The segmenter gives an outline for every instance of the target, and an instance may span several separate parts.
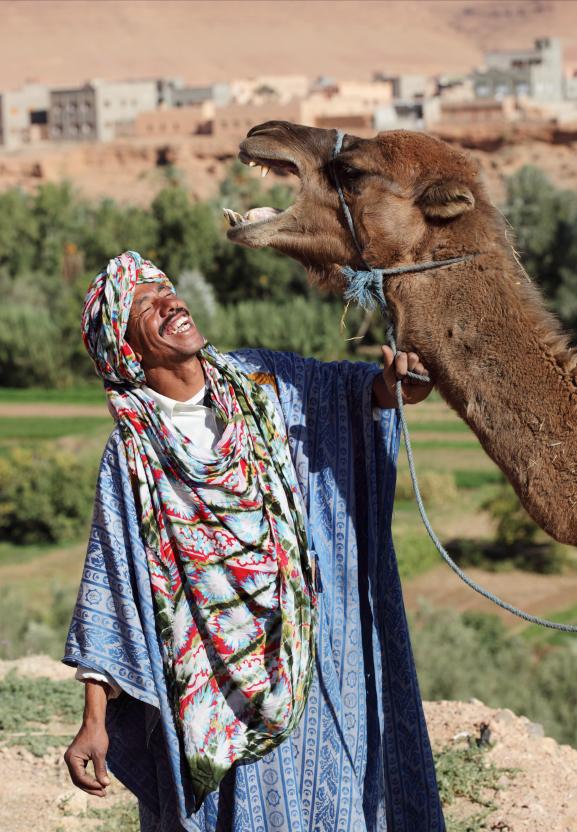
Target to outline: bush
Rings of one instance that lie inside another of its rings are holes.
[[[340,310],[336,305],[319,301],[308,301],[303,297],[289,298],[285,303],[247,301],[219,309],[206,335],[221,349],[249,347],[294,351],[309,356],[313,355],[326,359],[333,359],[342,355],[347,347],[339,331]]]
[[[538,532],[539,528],[522,506],[512,487],[503,480],[497,493],[483,504],[482,508],[488,511],[497,524],[495,541],[505,547],[511,547],[515,544],[529,544],[533,542]]]
[[[408,530],[398,531],[393,534],[393,541],[401,579],[406,580],[426,572],[441,563],[440,557],[434,545],[423,527],[419,527],[418,531]]]
[[[516,241],[523,263],[529,274],[538,283],[551,307],[575,338],[577,334],[577,296],[575,292],[575,284],[577,277],[577,195],[573,191],[556,189],[543,172],[533,166],[525,166],[508,179],[507,195],[504,213],[514,229]]]
[[[50,386],[56,381],[58,372],[57,350],[58,338],[58,330],[46,309],[24,304],[9,304],[0,307],[0,382],[3,386],[24,387],[37,385]]]
[[[14,543],[57,543],[77,538],[82,532],[90,517],[93,502],[96,473],[94,463],[61,451],[50,449],[43,445],[35,447],[17,447],[9,450],[6,456],[0,459],[0,539],[9,540]]]
[[[42,653],[57,658],[61,657],[76,597],[76,589],[62,589],[58,587],[51,587],[49,603],[42,609],[30,608],[31,599],[23,594],[21,590],[13,586],[0,589],[0,659],[14,659],[27,655]]]
[[[448,501],[457,500],[457,491],[454,476],[450,473],[431,471],[424,471],[418,475],[419,489],[424,502],[428,505],[442,504]],[[414,492],[409,470],[404,470],[398,473],[395,495],[396,500],[414,500]]]
[[[531,645],[518,636],[510,636],[498,617],[475,614],[458,615],[455,611],[423,609],[412,620],[413,646],[422,695],[426,699],[442,699],[467,700],[473,696],[494,707],[506,707],[544,725],[546,732],[560,742],[577,746],[577,723],[574,716],[577,705],[577,689],[574,683],[577,673],[577,651],[570,641],[541,655]]]
[[[185,301],[192,315],[197,326],[204,333],[214,319],[217,312],[217,304],[214,289],[199,270],[187,270],[180,275],[176,284],[179,297]]]

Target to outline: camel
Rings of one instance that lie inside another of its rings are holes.
[[[292,206],[281,212],[271,208],[254,208],[243,217],[229,210],[229,240],[248,247],[270,246],[300,261],[319,284],[341,292],[345,287],[341,267],[348,265],[355,269],[391,267],[472,254],[471,260],[421,273],[409,273],[384,279],[384,293],[394,319],[398,348],[418,353],[431,373],[442,396],[475,433],[483,447],[512,484],[526,510],[545,531],[560,542],[577,545],[577,355],[524,272],[507,237],[506,223],[488,197],[474,162],[463,153],[432,136],[406,131],[388,131],[368,140],[346,134],[342,150],[333,161],[336,131],[274,121],[254,127],[240,146],[240,158],[244,163],[298,175],[301,187]],[[335,169],[352,215],[361,251],[356,249],[335,189]]]

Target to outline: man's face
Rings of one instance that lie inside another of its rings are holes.
[[[169,368],[193,356],[204,346],[205,338],[197,329],[185,303],[163,283],[140,283],[136,286],[127,326],[125,338],[135,353],[139,354],[141,365],[144,371],[153,367],[164,367]]]

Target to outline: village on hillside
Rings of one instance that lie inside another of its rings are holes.
[[[301,75],[263,76],[204,86],[191,86],[176,78],[156,78],[141,80],[90,80],[78,86],[53,87],[40,83],[30,83],[17,90],[3,90],[0,94],[0,148],[6,156],[24,149],[83,143],[104,143],[119,139],[130,141],[188,139],[197,153],[217,156],[235,153],[238,142],[252,125],[276,118],[326,128],[340,127],[361,136],[388,129],[404,129],[437,131],[476,127],[570,125],[577,123],[577,68],[565,63],[560,38],[542,37],[526,50],[495,51],[486,53],[483,66],[461,76],[394,75],[381,70],[373,72],[372,81],[336,80],[323,76],[313,80]]]

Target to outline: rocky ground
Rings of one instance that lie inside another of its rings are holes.
[[[105,144],[86,144],[28,148],[16,153],[0,154],[0,191],[16,187],[32,192],[41,184],[66,180],[73,182],[79,193],[91,200],[109,197],[122,202],[147,206],[162,187],[167,183],[165,167],[158,167],[158,156],[161,149],[169,153],[178,171],[179,179],[194,198],[205,200],[213,197],[232,160],[236,155],[236,142],[229,142],[221,148],[207,137],[207,148],[203,151],[196,136],[166,141],[146,139],[120,140]],[[577,168],[575,164],[575,150],[577,146],[577,125],[573,125],[560,136],[552,129],[529,130],[473,127],[469,129],[439,130],[439,135],[465,149],[477,160],[491,197],[496,204],[502,204],[505,197],[506,179],[526,164],[541,168],[556,186],[577,190]],[[279,177],[272,173],[266,182],[297,185],[292,177]]]
[[[544,735],[542,727],[507,710],[493,709],[474,699],[470,702],[432,702],[425,705],[427,720],[434,748],[441,756],[443,793],[450,793],[450,802],[446,807],[450,832],[475,832],[479,830],[500,830],[504,832],[577,832],[577,750],[557,743]],[[62,757],[65,745],[49,747],[43,755],[19,745],[19,733],[2,730],[0,734],[0,828],[6,832],[77,832],[84,829],[99,832],[133,832],[137,827],[133,800],[116,781],[106,801],[88,797],[70,784]],[[12,671],[23,677],[60,681],[71,679],[72,671],[44,655],[0,663],[0,680]],[[53,721],[33,728],[38,735],[60,736],[74,733],[75,726]],[[479,740],[486,751],[478,751]]]

